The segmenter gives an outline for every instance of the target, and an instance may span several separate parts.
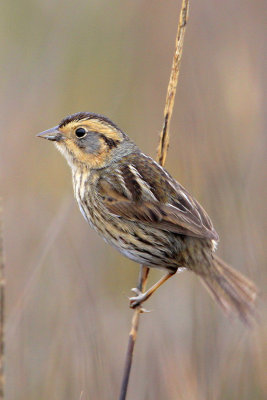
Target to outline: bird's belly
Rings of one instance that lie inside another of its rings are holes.
[[[168,268],[173,269],[179,267],[177,263],[177,257],[180,250],[181,243],[171,234],[155,229],[150,229],[148,234],[141,224],[130,223],[130,225],[128,220],[124,231],[122,223],[121,230],[117,232],[115,228],[110,235],[109,231],[104,232],[99,232],[101,236],[105,239],[105,241],[114,247],[122,254],[128,258],[140,264],[144,264],[150,267],[162,269]],[[171,244],[170,235],[172,235],[173,242]]]
[[[183,242],[179,239],[179,235],[153,228],[144,224],[134,222],[110,215],[100,208],[95,206],[92,201],[90,208],[82,201],[78,201],[80,209],[85,218],[89,223],[106,242],[116,248],[122,254],[128,258],[140,264],[144,264],[150,267],[167,269],[176,269],[180,266],[178,262],[179,254],[183,246]]]

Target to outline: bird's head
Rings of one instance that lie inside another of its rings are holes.
[[[39,137],[47,139],[55,142],[56,146],[66,159],[71,167],[84,166],[90,169],[97,169],[102,168],[130,153],[136,150],[136,146],[130,141],[128,136],[119,129],[114,123],[104,116],[87,112],[81,112],[66,117],[56,126],[37,135]]]

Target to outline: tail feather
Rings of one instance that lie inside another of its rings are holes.
[[[244,323],[251,325],[252,322],[255,316],[255,302],[257,295],[257,289],[254,283],[237,271],[233,269],[218,257],[214,256],[212,269],[208,275],[199,275],[202,281],[213,297],[227,314],[237,314]]]

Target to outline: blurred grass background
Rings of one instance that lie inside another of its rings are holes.
[[[137,283],[138,267],[107,246],[85,223],[73,199],[70,171],[63,159],[51,144],[35,139],[35,134],[57,124],[62,117],[77,111],[91,111],[105,114],[127,132],[146,153],[154,157],[160,131],[174,45],[180,2],[168,0],[161,2],[139,0],[133,1],[79,0],[73,3],[60,0],[23,0],[1,3],[0,21],[1,61],[0,181],[4,202],[4,234],[7,270],[6,371],[6,398],[10,400],[117,399],[132,313],[128,308],[129,289]],[[221,239],[218,252],[228,262],[255,280],[262,292],[262,304],[266,297],[266,189],[266,95],[266,1],[231,0],[219,1],[192,1],[177,96],[171,128],[171,143],[166,166],[171,173],[199,199],[211,216]],[[223,399],[266,400],[267,349],[266,345],[267,319],[262,306],[260,324],[250,333],[237,321],[227,320],[193,275],[184,272],[166,283],[147,305],[153,312],[142,317],[129,389],[128,400],[200,400]],[[152,272],[151,281],[157,279],[160,273]]]

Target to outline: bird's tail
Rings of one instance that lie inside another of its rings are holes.
[[[201,280],[207,288],[211,295],[227,314],[237,314],[243,322],[244,322],[250,326],[255,316],[255,302],[257,295],[257,289],[254,283],[240,273],[233,269],[218,257],[214,255],[213,262],[213,267],[210,269],[209,274],[200,275]]]

